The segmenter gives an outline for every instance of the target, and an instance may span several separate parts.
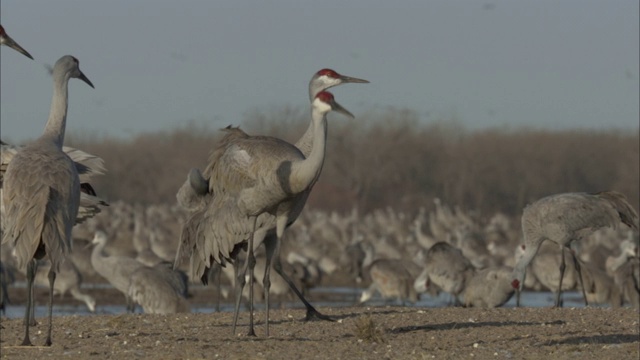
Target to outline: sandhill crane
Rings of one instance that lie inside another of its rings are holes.
[[[620,255],[616,257],[610,255],[606,261],[606,269],[607,273],[613,276],[614,282],[622,296],[636,309],[640,308],[640,260],[639,256],[640,240],[637,230],[629,233],[629,238],[624,240],[619,246],[621,251]]]
[[[638,215],[622,194],[612,191],[591,194],[587,193],[564,193],[547,196],[525,207],[521,220],[525,247],[525,253],[516,264],[514,269],[512,284],[516,291],[520,291],[525,275],[526,268],[536,254],[541,243],[546,239],[553,241],[560,246],[562,255],[560,269],[559,290],[556,297],[555,306],[560,306],[560,297],[565,266],[564,251],[568,247],[573,259],[581,285],[586,305],[587,303],[579,263],[574,253],[569,247],[572,242],[580,239],[603,227],[610,227],[617,228],[621,222],[634,229],[638,229]]]
[[[569,253],[559,251],[553,242],[549,241],[543,241],[536,255],[530,264],[531,274],[527,274],[526,278],[533,277],[545,288],[553,292],[556,297],[561,292],[576,289],[580,281],[578,277],[578,273],[573,263],[566,263],[571,260]],[[559,274],[557,270],[563,261],[562,256],[566,265],[561,288],[559,286],[560,281]],[[517,307],[520,303],[517,301]]]
[[[610,304],[611,307],[616,308],[622,306],[623,302],[623,294],[621,290],[616,284],[614,279],[607,274],[605,269],[601,269],[587,262],[583,267],[585,279],[584,281],[586,288],[585,292],[589,303],[598,304]]]
[[[446,292],[452,295],[455,299],[456,304],[461,304],[459,297],[464,290],[468,281],[475,275],[475,270],[471,263],[462,253],[459,249],[445,242],[438,242],[428,250],[424,260],[425,264],[424,270],[416,279],[414,283],[414,289],[420,293],[427,291],[432,283],[436,285]]]
[[[191,169],[187,180],[179,190],[177,195],[178,201],[184,208],[193,211],[206,206],[212,196],[208,189],[208,178],[205,179],[198,169]],[[347,83],[369,83],[369,81],[340,74],[333,70],[325,68],[320,70],[313,75],[309,83],[309,98],[312,102],[318,93],[335,86]],[[281,262],[277,258],[274,268],[283,278],[306,307],[306,320],[314,317],[325,320],[333,320],[318,312],[304,297],[287,274],[282,269]],[[311,119],[309,126],[301,138],[294,144],[306,157],[310,156],[313,140],[313,119]],[[287,226],[295,222],[303,208],[316,180],[315,178],[304,194],[300,196],[294,209],[290,214]],[[267,233],[261,232],[258,236],[266,236],[265,244],[274,244],[277,237],[273,230]],[[261,238],[256,238],[256,246],[263,242]],[[210,169],[205,169],[205,174],[209,173]],[[269,276],[269,272],[265,271],[265,275]]]
[[[156,314],[169,314],[183,312],[189,312],[189,305],[186,299],[186,275],[178,271],[172,269],[162,262],[153,267],[143,266],[134,271],[130,277],[130,282],[128,290],[128,296],[135,302],[141,305],[145,313]]]
[[[33,57],[23,48],[8,35],[2,25],[0,25],[0,44],[3,45],[8,46],[19,52],[29,58],[33,60]]]
[[[204,213],[198,212],[187,220],[176,259],[178,264],[183,256],[191,257],[190,278],[202,278],[212,261],[223,263],[233,258],[242,247],[248,246],[248,255],[243,271],[236,284],[236,309],[234,319],[234,330],[236,322],[246,270],[250,270],[250,281],[253,282],[254,254],[254,235],[259,232],[258,239],[262,240],[267,231],[276,226],[276,241],[266,243],[267,259],[264,279],[265,299],[267,317],[266,326],[268,337],[268,318],[270,262],[275,259],[274,268],[280,268],[279,249],[285,228],[289,224],[291,211],[299,211],[300,198],[308,196],[307,190],[318,178],[324,161],[327,129],[327,113],[333,110],[353,118],[353,115],[336,102],[330,92],[320,92],[312,102],[313,146],[309,156],[305,157],[297,147],[277,138],[262,136],[250,136],[237,128],[226,128],[227,134],[212,154],[209,170],[209,190],[214,196]],[[250,335],[255,335],[253,327],[252,285],[250,291]]]
[[[406,267],[405,261],[394,259],[377,259],[369,266],[369,272],[372,282],[369,288],[363,292],[359,301],[361,303],[368,301],[377,290],[385,299],[396,299],[403,304],[406,299],[413,304],[419,299],[413,286],[414,278]]]
[[[95,312],[96,300],[91,296],[81,291],[80,287],[82,283],[82,276],[71,260],[68,258],[60,264],[59,271],[56,276],[56,281],[54,287],[54,294],[58,294],[62,296],[68,291],[74,299],[84,302],[90,312]],[[47,281],[48,273],[51,267],[50,261],[43,261],[38,264],[36,275],[34,280],[36,285],[47,286]]]
[[[465,287],[463,295],[465,306],[490,308],[499,307],[506,303],[512,296],[515,290],[509,283],[509,280],[512,272],[512,268],[504,266],[493,266],[477,271],[475,274],[468,282]]]
[[[92,242],[95,246],[91,256],[91,263],[96,271],[125,296],[126,300],[126,307],[128,312],[133,312],[135,307],[129,294],[130,277],[135,271],[144,266],[143,264],[132,258],[121,256],[107,256],[103,254],[103,251],[108,239],[106,232],[99,230],[96,232]]]
[[[60,264],[71,250],[71,231],[78,213],[80,198],[80,181],[75,164],[62,150],[64,139],[68,101],[68,83],[71,78],[79,78],[92,87],[94,86],[80,70],[78,60],[72,56],[68,55],[59,59],[55,64],[53,77],[54,91],[50,114],[43,135],[17,153],[8,166],[3,181],[3,199],[5,207],[3,243],[9,242],[13,244],[19,268],[27,267],[27,278],[29,290],[32,286],[36,271],[36,260],[48,257],[52,264],[49,274],[50,287],[49,324],[46,345],[51,345],[52,311],[53,291],[56,273]],[[25,337],[22,344],[30,346],[28,316],[34,299],[29,294],[25,316]]]

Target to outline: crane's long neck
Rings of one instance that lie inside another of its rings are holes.
[[[312,147],[313,143],[313,120],[311,120],[307,129],[301,138],[296,142],[295,146],[307,157],[308,157],[311,152]]]
[[[309,125],[302,137],[296,142],[295,146],[303,153],[305,157],[308,157],[311,152],[312,147],[313,143],[314,125],[313,116],[310,121]],[[327,86],[319,86],[312,80],[309,85],[309,99],[312,103],[318,93],[328,88]]]
[[[54,71],[54,85],[53,94],[49,117],[45,127],[43,137],[50,139],[61,149],[64,141],[68,103],[68,86],[69,78],[67,74],[56,74]]]
[[[94,267],[96,266],[95,263],[100,261],[100,258],[103,256],[102,253],[105,246],[105,242],[100,242],[94,246],[91,256],[91,261],[93,265],[94,263]]]
[[[295,162],[292,164],[291,179],[291,186],[294,193],[298,193],[304,190],[317,180],[322,169],[325,155],[327,130],[327,124],[326,113],[321,112],[312,107],[312,113],[311,130],[312,146],[308,153],[302,151],[306,158],[305,160]]]

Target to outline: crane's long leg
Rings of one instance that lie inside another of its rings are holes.
[[[37,260],[33,259],[28,262],[27,267],[27,303],[25,311],[24,323],[25,327],[25,335],[23,340],[21,344],[23,346],[32,346],[29,336],[30,316],[31,308],[33,304],[33,285],[35,277],[36,269],[36,261]]]
[[[561,255],[560,276],[559,283],[556,295],[555,306],[556,307],[561,307],[560,299],[562,290],[562,286],[563,278],[565,270],[566,267],[564,254],[565,248],[564,246],[561,246]]]
[[[126,299],[126,309],[127,313],[135,313],[135,309],[136,305],[133,301],[131,297],[127,295],[125,295]]]
[[[35,299],[34,286],[32,286],[30,290],[30,294],[32,299],[32,303],[29,312],[30,310],[29,319],[29,325],[32,326],[36,326],[37,324],[35,318]],[[36,266],[33,273],[37,273],[37,266],[38,264],[36,260]]]
[[[249,240],[247,262],[248,267],[250,276],[249,277],[249,303],[250,310],[249,319],[249,330],[247,336],[256,336],[254,329],[254,321],[253,317],[254,309],[254,270],[256,262],[253,248],[255,231],[256,230],[257,216],[254,216],[253,229],[251,236]]]
[[[582,291],[583,297],[585,302],[585,306],[588,306],[588,302],[582,276],[581,272],[581,268],[578,260],[573,250],[569,249],[570,253],[571,253],[576,271],[578,275],[580,284]]]
[[[271,262],[273,254],[278,250],[275,248],[279,247],[279,243],[277,240],[274,247],[272,242],[265,243],[266,255],[265,270],[263,280],[263,286],[265,302],[265,306],[266,316],[265,321],[266,329],[265,336],[268,337],[269,335],[269,316],[270,302],[269,298],[271,282],[270,281]]]
[[[216,284],[217,288],[216,307],[216,312],[220,312],[221,292],[221,275],[222,271],[221,266],[217,264],[217,271],[215,275],[217,279]]]
[[[54,271],[53,264],[48,273],[49,285],[49,305],[48,312],[49,318],[47,338],[44,346],[51,346],[52,342],[51,338],[52,332],[52,315],[53,297],[54,285],[56,277],[56,272]]]
[[[288,216],[281,216],[277,218],[276,231],[276,240],[267,241],[265,244],[266,254],[265,271],[263,281],[264,294],[265,298],[266,316],[266,336],[269,336],[269,304],[270,284],[271,286],[270,278],[271,262],[274,257],[279,259],[280,255],[280,248],[283,238],[284,231],[286,227],[288,219]]]
[[[235,296],[234,317],[232,327],[232,333],[235,335],[236,326],[239,313],[239,308],[243,293],[244,286],[246,281],[245,276],[248,264],[248,258],[243,265],[242,271],[238,271],[239,263],[237,259],[234,263],[234,271],[236,276],[234,290],[235,288]]]
[[[295,284],[285,272],[283,271],[280,257],[278,256],[273,258],[273,267],[276,272],[286,281],[289,287],[296,295],[302,302],[305,306],[306,310],[305,322],[314,318],[322,320],[331,321],[335,321],[335,320],[326,315],[319,312],[308,302],[302,294],[297,288]],[[269,243],[278,240],[273,238],[273,235],[270,235],[265,238],[265,246]]]
[[[250,287],[249,291],[250,303],[250,327],[248,336],[255,336],[255,332],[253,326],[253,281],[255,262],[256,264],[253,248],[254,237],[257,220],[257,216],[253,216],[253,230],[249,239],[247,260],[246,260],[241,273],[237,274],[235,290],[236,294],[236,299],[233,326],[233,334],[235,334],[235,329],[237,324],[237,320],[239,312],[239,308],[244,286],[246,281],[245,276],[248,268],[250,271]]]

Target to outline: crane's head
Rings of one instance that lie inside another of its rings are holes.
[[[0,43],[1,45],[5,45],[10,47],[24,55],[33,60],[33,58],[29,53],[10,37],[9,36],[1,25],[0,26]]]
[[[58,60],[55,65],[53,69],[53,78],[69,73],[71,78],[75,78],[79,79],[83,81],[93,88],[95,87],[91,82],[82,72],[79,67],[79,60],[71,55],[65,55]]]
[[[106,244],[107,240],[107,236],[105,232],[101,230],[97,230],[91,243],[95,245],[102,245]]]
[[[317,94],[311,106],[323,114],[333,111],[339,112],[349,117],[354,118],[354,115],[352,114],[335,101],[333,94],[326,91],[322,91]]]
[[[331,69],[324,68],[320,70],[314,74],[310,81],[309,86],[309,93],[310,99],[314,99],[319,92],[323,91],[335,86],[345,83],[369,83],[369,81],[362,79],[342,75]]]

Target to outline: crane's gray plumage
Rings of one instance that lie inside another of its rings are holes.
[[[424,292],[429,288],[431,283],[435,284],[444,291],[450,294],[455,298],[456,304],[461,304],[459,297],[463,292],[468,283],[475,273],[475,269],[469,260],[462,254],[461,250],[445,242],[438,242],[429,249],[424,259],[425,267],[423,271],[414,282],[415,289],[419,292]]]
[[[78,60],[69,54],[59,59],[56,63],[53,76],[54,90],[50,113],[43,135],[14,155],[5,172],[3,182],[3,200],[6,211],[2,243],[10,243],[13,247],[19,269],[27,267],[28,288],[32,289],[36,266],[36,260],[42,259],[46,254],[52,265],[49,275],[50,284],[49,327],[46,345],[51,345],[52,310],[53,292],[56,271],[71,249],[71,231],[78,213],[80,198],[80,180],[75,164],[62,150],[64,139],[68,101],[68,83],[71,78],[78,78],[93,86],[87,77],[80,71]],[[33,304],[29,293],[25,321],[25,337],[22,345],[31,345],[28,332],[29,327],[28,318],[29,310]]]
[[[141,305],[145,313],[158,314],[171,314],[181,312],[189,312],[189,305],[186,299],[186,274],[172,269],[165,264],[161,263],[153,267],[144,266],[139,268],[132,273],[130,277],[130,282],[128,290],[128,296],[135,302]]]
[[[203,176],[198,169],[191,169],[187,181],[182,185],[177,194],[178,203],[186,209],[192,211],[203,209],[211,199],[213,195],[207,188],[211,179]],[[309,98],[312,102],[319,92],[344,83],[369,83],[366,80],[342,75],[330,69],[322,69],[314,74],[309,83]],[[320,313],[310,304],[306,300],[290,278],[282,269],[280,260],[276,257],[274,265],[274,269],[284,278],[294,292],[304,304],[307,310],[306,319],[315,317],[326,320],[332,319]],[[304,192],[298,196],[295,203],[289,213],[289,219],[286,225],[293,224],[303,209],[311,190],[317,179],[317,176]],[[310,156],[313,141],[314,123],[312,118],[307,129],[304,134],[295,145],[301,151],[305,158]],[[275,226],[275,218],[266,222],[271,224],[269,229],[254,234],[256,246],[263,242],[274,248],[277,241],[277,235],[273,230]],[[205,170],[205,174],[209,176],[213,163],[211,161]],[[267,286],[265,290],[268,299],[268,281]],[[268,217],[273,215],[265,214],[264,216]],[[265,271],[267,277],[269,272]],[[262,239],[266,236],[266,240]]]
[[[521,221],[525,247],[525,252],[516,264],[513,273],[512,285],[517,291],[521,289],[527,265],[531,262],[542,242],[546,239],[550,240],[559,245],[563,254],[573,241],[579,240],[600,228],[607,227],[617,228],[621,222],[633,229],[638,229],[638,214],[621,193],[610,191],[591,194],[587,193],[563,193],[545,197],[529,205],[524,209]],[[556,298],[556,306],[560,306],[560,297],[565,265],[564,256],[561,256],[559,291]],[[574,261],[585,299],[587,304],[579,262],[572,250],[569,249]]]
[[[92,265],[96,271],[125,296],[127,307],[127,311],[133,312],[135,304],[134,305],[129,294],[130,278],[133,273],[145,265],[132,258],[121,256],[108,256],[103,253],[105,247],[108,239],[107,234],[100,230],[96,231],[92,242],[95,246],[91,255],[91,261]]]
[[[481,307],[486,308],[492,308],[499,307],[506,303],[513,295],[515,291],[509,282],[512,271],[511,267],[502,266],[497,267],[490,267],[477,271],[472,278],[468,281],[463,294],[465,306]]]
[[[10,47],[19,52],[25,56],[33,60],[33,57],[23,48],[7,34],[3,26],[1,24],[0,26],[0,44],[3,45]]]
[[[210,165],[205,173],[209,180],[209,191],[212,197],[209,205],[204,209],[204,213],[196,212],[186,223],[177,257],[177,265],[185,255],[191,259],[190,278],[202,278],[213,261],[222,263],[232,258],[247,243],[249,255],[242,276],[238,275],[238,285],[236,289],[236,317],[246,270],[250,269],[250,278],[253,282],[253,244],[255,231],[265,232],[276,226],[277,240],[272,247],[267,247],[267,261],[265,275],[265,294],[268,314],[269,274],[271,257],[278,258],[279,244],[286,226],[289,222],[289,215],[298,198],[318,177],[324,160],[327,127],[326,114],[332,110],[353,116],[338,104],[329,92],[320,92],[312,104],[312,115],[314,130],[313,147],[309,156],[305,157],[297,147],[277,138],[262,136],[250,136],[236,128],[225,128],[227,133],[210,157]],[[254,330],[250,321],[250,334]]]
[[[102,207],[109,206],[107,202],[96,196],[90,185],[91,178],[96,175],[103,175],[106,171],[103,160],[99,157],[71,147],[63,146],[63,150],[67,155],[73,161],[77,171],[81,185],[80,203],[75,223],[78,224],[100,213]],[[0,140],[0,192],[2,192],[4,175],[9,164],[13,158],[22,147],[9,144]],[[4,200],[0,205],[0,210],[4,216]]]
[[[363,303],[369,300],[377,290],[385,299],[396,299],[403,304],[405,300],[415,303],[418,299],[416,292],[413,285],[414,280],[412,275],[407,269],[404,261],[395,259],[377,259],[369,266],[369,272],[372,282],[369,288],[363,292],[359,302]]]
[[[81,285],[83,280],[82,275],[69,257],[60,264],[59,272],[56,276],[56,281],[54,287],[54,295],[58,295],[62,296],[68,292],[77,300],[82,301],[87,307],[90,312],[95,312],[96,301],[92,296],[81,291]],[[35,280],[35,285],[46,286],[48,279],[48,273],[51,265],[48,261],[44,260],[38,264]]]

